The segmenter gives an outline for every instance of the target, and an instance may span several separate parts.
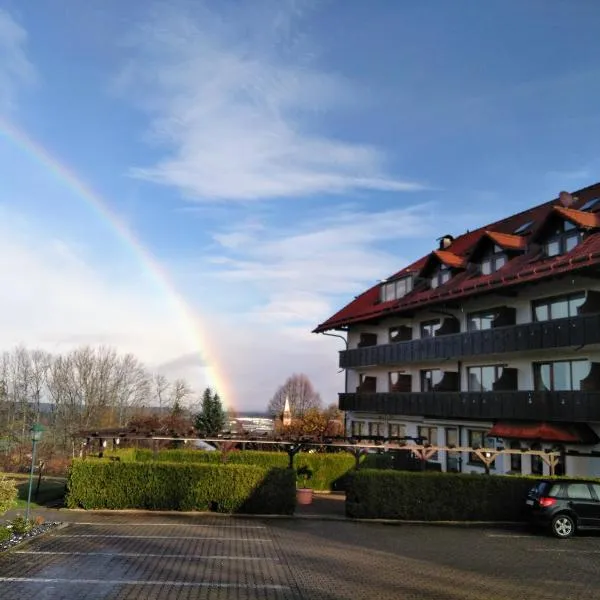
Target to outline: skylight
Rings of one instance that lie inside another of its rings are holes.
[[[600,197],[599,197],[587,201],[579,210],[584,211],[590,210],[594,207],[600,202]]]
[[[516,229],[514,230],[514,234],[521,234],[525,232],[530,229],[533,223],[533,221],[527,221]]]

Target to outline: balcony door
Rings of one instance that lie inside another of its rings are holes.
[[[461,472],[461,457],[460,452],[448,450],[446,452],[446,472],[452,472],[457,473]],[[457,428],[445,428],[446,446],[459,446],[459,436]]]

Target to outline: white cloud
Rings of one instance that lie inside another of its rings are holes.
[[[21,86],[32,83],[35,78],[35,70],[26,55],[25,48],[27,41],[27,33],[11,16],[8,12],[0,8],[0,113],[14,108],[17,92]]]
[[[314,50],[295,29],[295,19],[298,3],[276,1],[262,5],[253,3],[254,10],[220,17],[203,8],[191,13],[159,10],[127,40],[131,58],[120,74],[116,87],[122,93],[131,96],[152,115],[151,142],[165,148],[165,157],[152,166],[138,167],[132,171],[135,176],[178,188],[188,197],[197,200],[242,200],[302,196],[320,193],[340,193],[358,189],[408,191],[422,189],[420,184],[395,178],[386,172],[385,158],[379,150],[369,145],[335,139],[315,130],[310,116],[328,110],[344,110],[360,92],[338,76],[320,71],[314,66]]]
[[[33,348],[38,347],[53,352],[62,352],[81,345],[107,345],[115,347],[122,352],[133,352],[150,368],[194,350],[194,343],[186,333],[179,315],[172,307],[163,290],[129,274],[126,281],[100,269],[86,259],[81,247],[75,247],[67,240],[55,238],[6,210],[0,210],[0,279],[3,283],[3,292],[0,297],[0,326],[4,351],[20,344]],[[197,378],[202,369],[202,358],[196,353],[196,361],[190,364],[187,375],[193,374]],[[199,387],[206,382],[196,379],[195,384]]]

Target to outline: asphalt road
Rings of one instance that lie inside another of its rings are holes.
[[[77,521],[0,555],[0,596],[1,600],[208,599],[344,599],[537,600],[600,599],[600,535],[588,535],[565,541],[520,531],[473,528],[402,525],[395,526],[352,522],[290,519],[249,519],[205,516],[189,517],[174,515],[81,515]]]

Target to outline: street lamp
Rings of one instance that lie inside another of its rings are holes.
[[[32,489],[32,485],[35,462],[36,445],[42,438],[43,433],[44,429],[39,423],[34,423],[31,428],[30,431],[32,443],[32,454],[30,475],[29,482],[28,497],[26,511],[26,516],[25,518],[27,523],[29,522],[30,506]]]

